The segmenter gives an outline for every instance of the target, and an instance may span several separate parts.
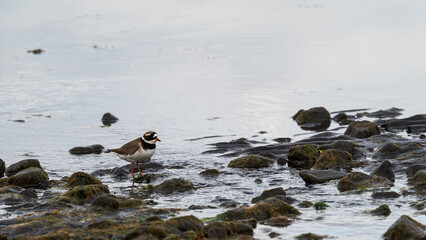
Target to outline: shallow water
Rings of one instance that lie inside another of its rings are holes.
[[[244,137],[268,143],[277,137],[289,137],[295,140],[307,137],[290,117],[299,110],[323,105],[330,111],[359,108],[386,109],[394,106],[405,109],[403,117],[423,112],[426,101],[425,96],[426,28],[424,28],[426,4],[422,1],[287,1],[270,1],[266,3],[251,1],[161,1],[156,3],[136,1],[123,3],[100,1],[83,2],[47,1],[0,1],[0,8],[0,122],[0,157],[9,165],[25,158],[38,158],[52,179],[58,179],[77,171],[92,171],[120,166],[127,163],[111,155],[70,156],[67,149],[99,143],[108,148],[118,147],[148,130],[155,130],[162,140],[152,161],[171,166],[185,166],[185,169],[167,169],[163,172],[169,177],[181,176],[193,182],[199,189],[193,193],[166,197],[153,196],[160,206],[187,207],[191,205],[214,205],[211,201],[219,195],[245,204],[266,189],[278,186],[304,188],[304,182],[291,170],[274,167],[269,178],[262,171],[246,173],[225,168],[230,159],[200,153],[209,149],[207,144]],[[266,238],[269,229],[281,233],[284,240],[305,232],[313,232],[348,239],[377,239],[401,214],[407,214],[424,223],[426,219],[402,201],[417,201],[406,197],[388,202],[393,212],[388,218],[380,218],[362,214],[363,210],[374,208],[385,202],[372,199],[369,193],[357,195],[340,195],[332,182],[304,190],[305,194],[294,196],[297,200],[326,201],[333,210],[318,211],[301,209],[300,219],[285,229],[258,226],[255,237]],[[131,181],[118,182],[105,177],[101,179],[117,194],[130,194],[123,187],[131,186]],[[223,174],[216,180],[205,180],[197,174],[206,168],[215,168],[233,174]],[[109,111],[121,119],[110,127],[101,127],[100,117]],[[201,217],[211,217],[226,210],[215,209],[189,212]],[[398,192],[404,186],[405,178],[401,177],[393,189]],[[40,56],[26,52],[38,48],[46,50]],[[193,141],[186,140],[215,135],[224,136]],[[258,176],[263,178],[263,184],[253,183]],[[25,123],[9,121],[23,119]]]

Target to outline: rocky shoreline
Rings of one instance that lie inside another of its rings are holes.
[[[129,166],[100,170],[90,173],[78,172],[58,180],[49,180],[49,176],[37,159],[27,159],[8,166],[0,159],[0,203],[11,216],[0,221],[0,239],[201,239],[253,239],[254,231],[258,224],[284,228],[299,220],[300,208],[324,209],[330,207],[324,202],[297,201],[297,196],[288,196],[285,189],[279,187],[267,189],[259,196],[253,196],[252,201],[240,205],[228,200],[219,203],[224,212],[212,218],[200,219],[192,215],[182,216],[188,209],[168,208],[156,208],[152,202],[145,200],[152,194],[167,194],[185,193],[197,195],[196,188],[192,182],[182,178],[165,179],[158,185],[150,184],[152,180],[165,178],[157,172],[166,167],[156,163],[145,163],[142,167],[146,173],[135,182],[142,183],[134,187],[132,196],[116,196],[97,177],[108,175],[114,179],[129,179]],[[403,198],[407,196],[415,196],[419,201],[413,207],[425,214],[426,194],[426,114],[397,119],[402,110],[397,108],[367,113],[365,109],[329,113],[323,106],[297,112],[293,118],[303,130],[319,132],[308,138],[294,142],[287,138],[274,139],[275,144],[263,144],[250,139],[240,138],[231,141],[212,144],[204,154],[216,154],[230,159],[227,167],[243,171],[270,169],[276,166],[286,166],[297,171],[299,176],[307,185],[324,184],[338,189],[341,194],[356,194],[360,192],[371,192],[372,198],[383,199]],[[426,237],[424,224],[416,221],[415,217],[403,215],[382,235],[386,239],[421,239]],[[103,147],[98,144],[86,147],[77,147],[70,150],[70,154],[101,154]],[[375,209],[366,209],[366,214],[388,216],[392,209],[384,203]],[[307,232],[300,232],[298,239],[320,239],[339,236],[319,235]],[[217,169],[208,169],[199,173],[208,181],[223,173]],[[396,178],[405,178],[406,185],[400,192],[390,191]],[[343,135],[327,129],[333,120],[346,130]],[[191,206],[189,209],[203,209],[211,206]],[[278,237],[271,232],[270,237]]]

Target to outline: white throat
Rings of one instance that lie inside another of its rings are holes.
[[[145,142],[146,142],[150,144],[155,144],[156,142],[155,138],[154,140],[147,141],[144,137],[143,135],[142,138]]]

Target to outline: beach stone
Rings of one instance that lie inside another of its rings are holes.
[[[254,154],[249,154],[249,155],[237,158],[231,161],[228,165],[228,167],[233,168],[261,168],[268,167],[275,162],[272,159],[258,155]]]
[[[392,164],[387,160],[385,160],[374,170],[373,171],[370,175],[374,175],[384,177],[391,181],[391,182],[395,182],[395,176],[392,169]]]
[[[49,177],[47,173],[42,169],[37,167],[31,167],[23,170],[19,172],[8,178],[4,178],[0,179],[0,186],[8,186],[13,185],[22,187],[26,188],[35,187],[42,187],[44,186],[41,184],[46,184],[49,179]]]
[[[198,232],[204,227],[204,223],[199,219],[192,215],[188,215],[190,216],[186,216],[171,218],[165,221],[166,224],[171,226],[183,232],[189,231],[191,230],[197,232]]]
[[[367,138],[374,135],[378,135],[380,134],[380,130],[376,123],[368,121],[354,121],[348,126],[344,134],[352,137],[359,138]]]
[[[102,207],[103,208],[111,210],[118,210],[120,205],[118,200],[114,197],[110,196],[101,196],[97,198],[96,198],[92,204],[92,206]]]
[[[19,194],[25,198],[26,200],[37,199],[38,197],[35,191],[31,189],[26,189],[22,191]]]
[[[402,113],[403,109],[392,107],[394,108],[392,108],[385,110],[381,110],[374,112],[370,113],[366,113],[365,116],[372,118],[393,118],[402,115]]]
[[[300,110],[292,117],[303,130],[322,131],[327,129],[330,125],[331,124],[331,120],[330,113],[323,107],[317,107],[306,110]]]
[[[410,217],[406,215],[402,215],[383,235],[384,239],[387,240],[401,239],[408,240],[424,239],[426,236],[425,229],[426,231],[426,226],[418,222]]]
[[[172,229],[166,229],[163,225],[165,224],[157,224],[159,225],[155,225],[141,226],[134,229],[130,232],[124,237],[124,240],[151,240],[166,239],[167,236],[170,235],[176,231],[177,234],[178,232],[177,230],[173,231]],[[173,239],[180,239],[176,234],[176,238],[170,238]]]
[[[182,192],[195,189],[192,182],[185,180],[181,178],[174,178],[172,179],[163,181],[163,182],[155,187],[155,191],[164,194],[170,194],[176,192]]]
[[[207,224],[202,230],[202,235],[209,239],[228,239],[229,237],[233,237],[239,235],[247,235],[252,236],[253,234],[253,228],[249,224],[241,222],[242,221],[223,221],[221,222],[215,222]]]
[[[402,119],[380,120],[376,121],[381,127],[386,128],[393,130],[400,130],[398,131],[407,130],[409,127],[412,134],[420,134],[426,132],[426,114],[419,114],[406,118]]]
[[[205,170],[199,173],[201,175],[207,177],[214,177],[220,175],[220,172],[216,169],[208,169],[206,170]]]
[[[101,120],[104,125],[107,126],[111,126],[111,124],[116,123],[119,119],[117,117],[112,114],[108,112],[103,115]]]
[[[68,179],[68,181],[67,186],[73,188],[71,187],[79,186],[97,184],[102,184],[102,182],[98,179],[94,177],[87,173],[83,172],[75,172],[77,173],[73,173]]]
[[[278,196],[286,196],[285,190],[281,187],[277,187],[279,188],[275,188],[268,190],[263,191],[261,195],[252,199],[251,202],[252,203],[256,203],[271,197]]]
[[[25,159],[13,164],[6,168],[5,175],[9,177],[16,174],[21,171],[27,168],[33,167],[42,169],[42,168],[39,161],[36,159]]]
[[[288,163],[288,160],[287,159],[283,157],[279,157],[277,160],[277,164],[280,165],[284,165]]]
[[[342,192],[359,189],[373,188],[384,187],[388,187],[393,186],[393,183],[387,179],[383,177],[374,175],[369,175],[359,172],[352,172],[338,182],[337,188]]]
[[[5,169],[6,171],[5,163],[1,158],[0,160],[0,177],[1,179],[4,175]]]
[[[337,169],[348,168],[349,166],[349,162],[352,161],[352,155],[348,152],[335,149],[330,149],[323,151],[316,161],[315,165],[311,168],[316,170],[327,169]]]
[[[381,205],[375,209],[374,210],[366,211],[369,213],[374,214],[372,215],[386,216],[390,215],[391,211],[388,205],[387,204],[383,204]]]
[[[313,206],[313,203],[310,201],[303,201],[299,203],[298,206],[302,208],[309,208]]]
[[[285,216],[276,216],[278,217],[273,217],[263,222],[263,224],[276,227],[286,227],[290,225],[293,221],[294,220],[290,218]]]
[[[424,169],[422,170],[416,172],[416,173],[411,179],[408,183],[408,184],[413,185],[418,194],[426,195],[426,170]]]
[[[321,150],[334,149],[348,152],[353,155],[356,154],[357,147],[356,143],[348,141],[339,140],[332,143],[319,146],[320,151]]]
[[[328,238],[328,235],[321,235],[313,233],[303,233],[305,234],[301,234],[297,236],[296,237],[297,240],[321,240],[325,238]]]
[[[80,203],[82,202],[86,202],[94,198],[103,194],[110,194],[108,186],[101,184],[92,184],[94,185],[89,185],[77,186],[68,191],[63,195],[67,197],[68,197],[74,202]]]
[[[291,167],[299,169],[303,168],[308,169],[310,169],[316,163],[316,159],[320,154],[318,150],[317,151],[318,145],[304,144],[306,145],[298,145],[291,147],[288,153],[288,166]]]
[[[94,145],[83,147],[80,146],[76,147],[73,148],[69,150],[69,153],[76,155],[93,154],[101,154],[104,148],[102,145],[98,144],[94,144]]]
[[[409,166],[406,170],[406,174],[408,178],[410,178],[415,175],[418,171],[425,169],[426,169],[426,164],[417,164]]]
[[[373,155],[372,158],[375,159],[392,159],[397,157],[401,152],[401,148],[396,144],[392,142],[387,142],[383,144],[382,144]]]
[[[227,220],[236,220],[249,219],[253,218],[257,220],[265,220],[274,217],[283,215],[286,216],[293,216],[301,214],[296,208],[276,197],[272,197],[260,202],[253,206],[249,207],[246,207],[231,209],[220,215]]]
[[[391,191],[387,192],[373,192],[372,197],[375,198],[397,198],[401,196],[401,195],[394,191]]]
[[[108,229],[112,227],[116,226],[116,223],[113,222],[108,220],[103,220],[101,221],[95,222],[88,225],[87,228],[90,229]]]
[[[304,170],[299,172],[299,175],[307,185],[312,184],[314,184],[323,183],[331,180],[340,179],[346,176],[348,173],[346,172],[334,170]]]

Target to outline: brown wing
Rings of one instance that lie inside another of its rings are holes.
[[[108,149],[107,152],[114,152],[123,155],[133,155],[141,146],[141,138],[137,138],[137,139],[131,141],[125,144],[121,147],[117,149]]]

